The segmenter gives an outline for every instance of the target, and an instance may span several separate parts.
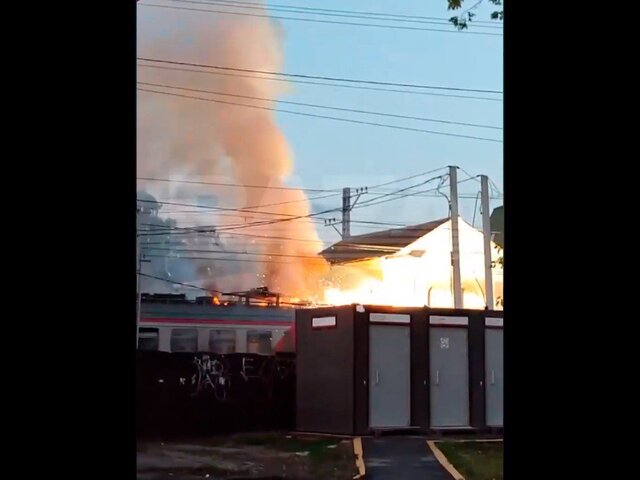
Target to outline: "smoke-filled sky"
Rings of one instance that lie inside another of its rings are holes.
[[[281,185],[324,189],[373,185],[447,165],[458,165],[472,174],[486,173],[502,189],[502,144],[361,125],[242,108],[140,92],[138,107],[138,176],[194,178],[200,176],[234,179],[237,183]],[[361,27],[281,20],[276,23],[257,18],[146,7],[138,5],[138,56],[314,75],[495,90],[502,90],[502,37]],[[405,94],[244,79],[138,67],[138,81],[161,83],[260,97],[458,121],[502,126],[502,102]],[[187,185],[140,185],[161,199],[182,194],[214,197],[219,206],[248,207],[300,199],[297,192],[198,188]],[[443,198],[408,198],[352,212],[352,220],[419,223],[447,216],[447,204]],[[449,18],[445,0],[408,0],[397,5],[387,1],[325,0],[321,2],[278,0],[275,4],[394,13]],[[353,115],[281,105],[260,103],[268,106],[469,135],[500,137],[500,131]],[[340,206],[340,196],[286,205],[285,214],[295,215]],[[270,229],[278,234],[317,239],[314,226],[297,224],[295,233],[284,223]],[[461,214],[470,223],[474,215],[475,199],[462,199]],[[326,242],[340,239],[335,230],[317,224],[319,238]],[[479,188],[474,181],[460,186],[461,193],[475,194]],[[223,10],[219,8],[170,2],[152,2],[177,6]],[[353,223],[352,234],[371,232],[371,228]],[[310,244],[297,244],[295,254],[308,254]],[[178,223],[190,223],[188,214],[178,213]],[[489,8],[478,11],[478,17],[489,15]],[[295,16],[276,11],[274,15]],[[336,18],[343,21],[368,21]],[[255,13],[263,11],[233,10]]]

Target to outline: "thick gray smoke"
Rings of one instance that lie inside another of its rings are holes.
[[[292,154],[285,138],[277,125],[272,111],[138,91],[138,176],[158,178],[226,178],[228,182],[241,185],[282,187],[292,169]],[[287,294],[308,298],[317,292],[317,281],[327,268],[319,257],[313,258],[322,245],[310,219],[274,222],[290,217],[305,216],[310,212],[304,192],[269,188],[240,188],[171,183],[141,182],[139,186],[161,198],[196,198],[200,195],[216,194],[222,207],[249,208],[265,213],[212,212],[209,218],[198,215],[200,223],[217,226],[224,233],[229,251],[245,246],[253,252],[261,252],[263,256],[239,256],[238,261],[216,262],[215,267],[196,265],[196,275],[230,283],[215,288],[250,288],[262,284]],[[280,72],[282,64],[281,34],[276,24],[265,18],[198,15],[191,12],[172,12],[171,16],[158,17],[161,21],[140,20],[138,57]],[[142,82],[271,99],[260,101],[145,85],[138,88],[264,107],[274,107],[273,99],[285,92],[283,83],[220,71],[216,74],[190,72],[203,69],[139,61],[139,64],[162,68],[138,67],[138,81]],[[263,235],[297,239],[277,243],[260,239]],[[189,218],[180,216],[180,226],[194,225]],[[246,226],[264,220],[274,220],[270,225]]]

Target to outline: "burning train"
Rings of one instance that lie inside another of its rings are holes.
[[[140,304],[140,317],[138,329],[138,349],[146,351],[187,352],[208,352],[221,354],[238,353],[252,353],[268,355],[278,352],[294,352],[295,342],[293,327],[295,319],[295,310],[291,304],[281,303],[279,295],[270,293],[265,289],[255,289],[248,292],[242,292],[230,295],[231,299],[207,296],[198,297],[194,300],[190,300],[183,294],[142,294]]]

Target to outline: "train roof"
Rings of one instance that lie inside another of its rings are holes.
[[[151,321],[158,319],[167,320],[171,319],[192,320],[217,320],[251,322],[275,322],[292,323],[295,318],[295,309],[287,307],[249,306],[241,304],[229,305],[200,304],[193,302],[186,303],[142,303],[141,310],[141,315],[144,320]]]

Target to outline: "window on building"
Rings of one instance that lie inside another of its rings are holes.
[[[236,338],[235,330],[210,330],[209,345],[210,352],[220,354],[227,354],[235,352]]]
[[[272,335],[270,331],[249,330],[247,333],[247,349],[248,353],[253,353],[269,355],[272,354]]]
[[[198,348],[197,346],[198,342],[198,333],[197,329],[172,329],[171,336],[171,352],[197,352]]]
[[[139,329],[138,340],[138,349],[148,351],[157,351],[159,348],[159,328],[148,328],[144,327]]]

